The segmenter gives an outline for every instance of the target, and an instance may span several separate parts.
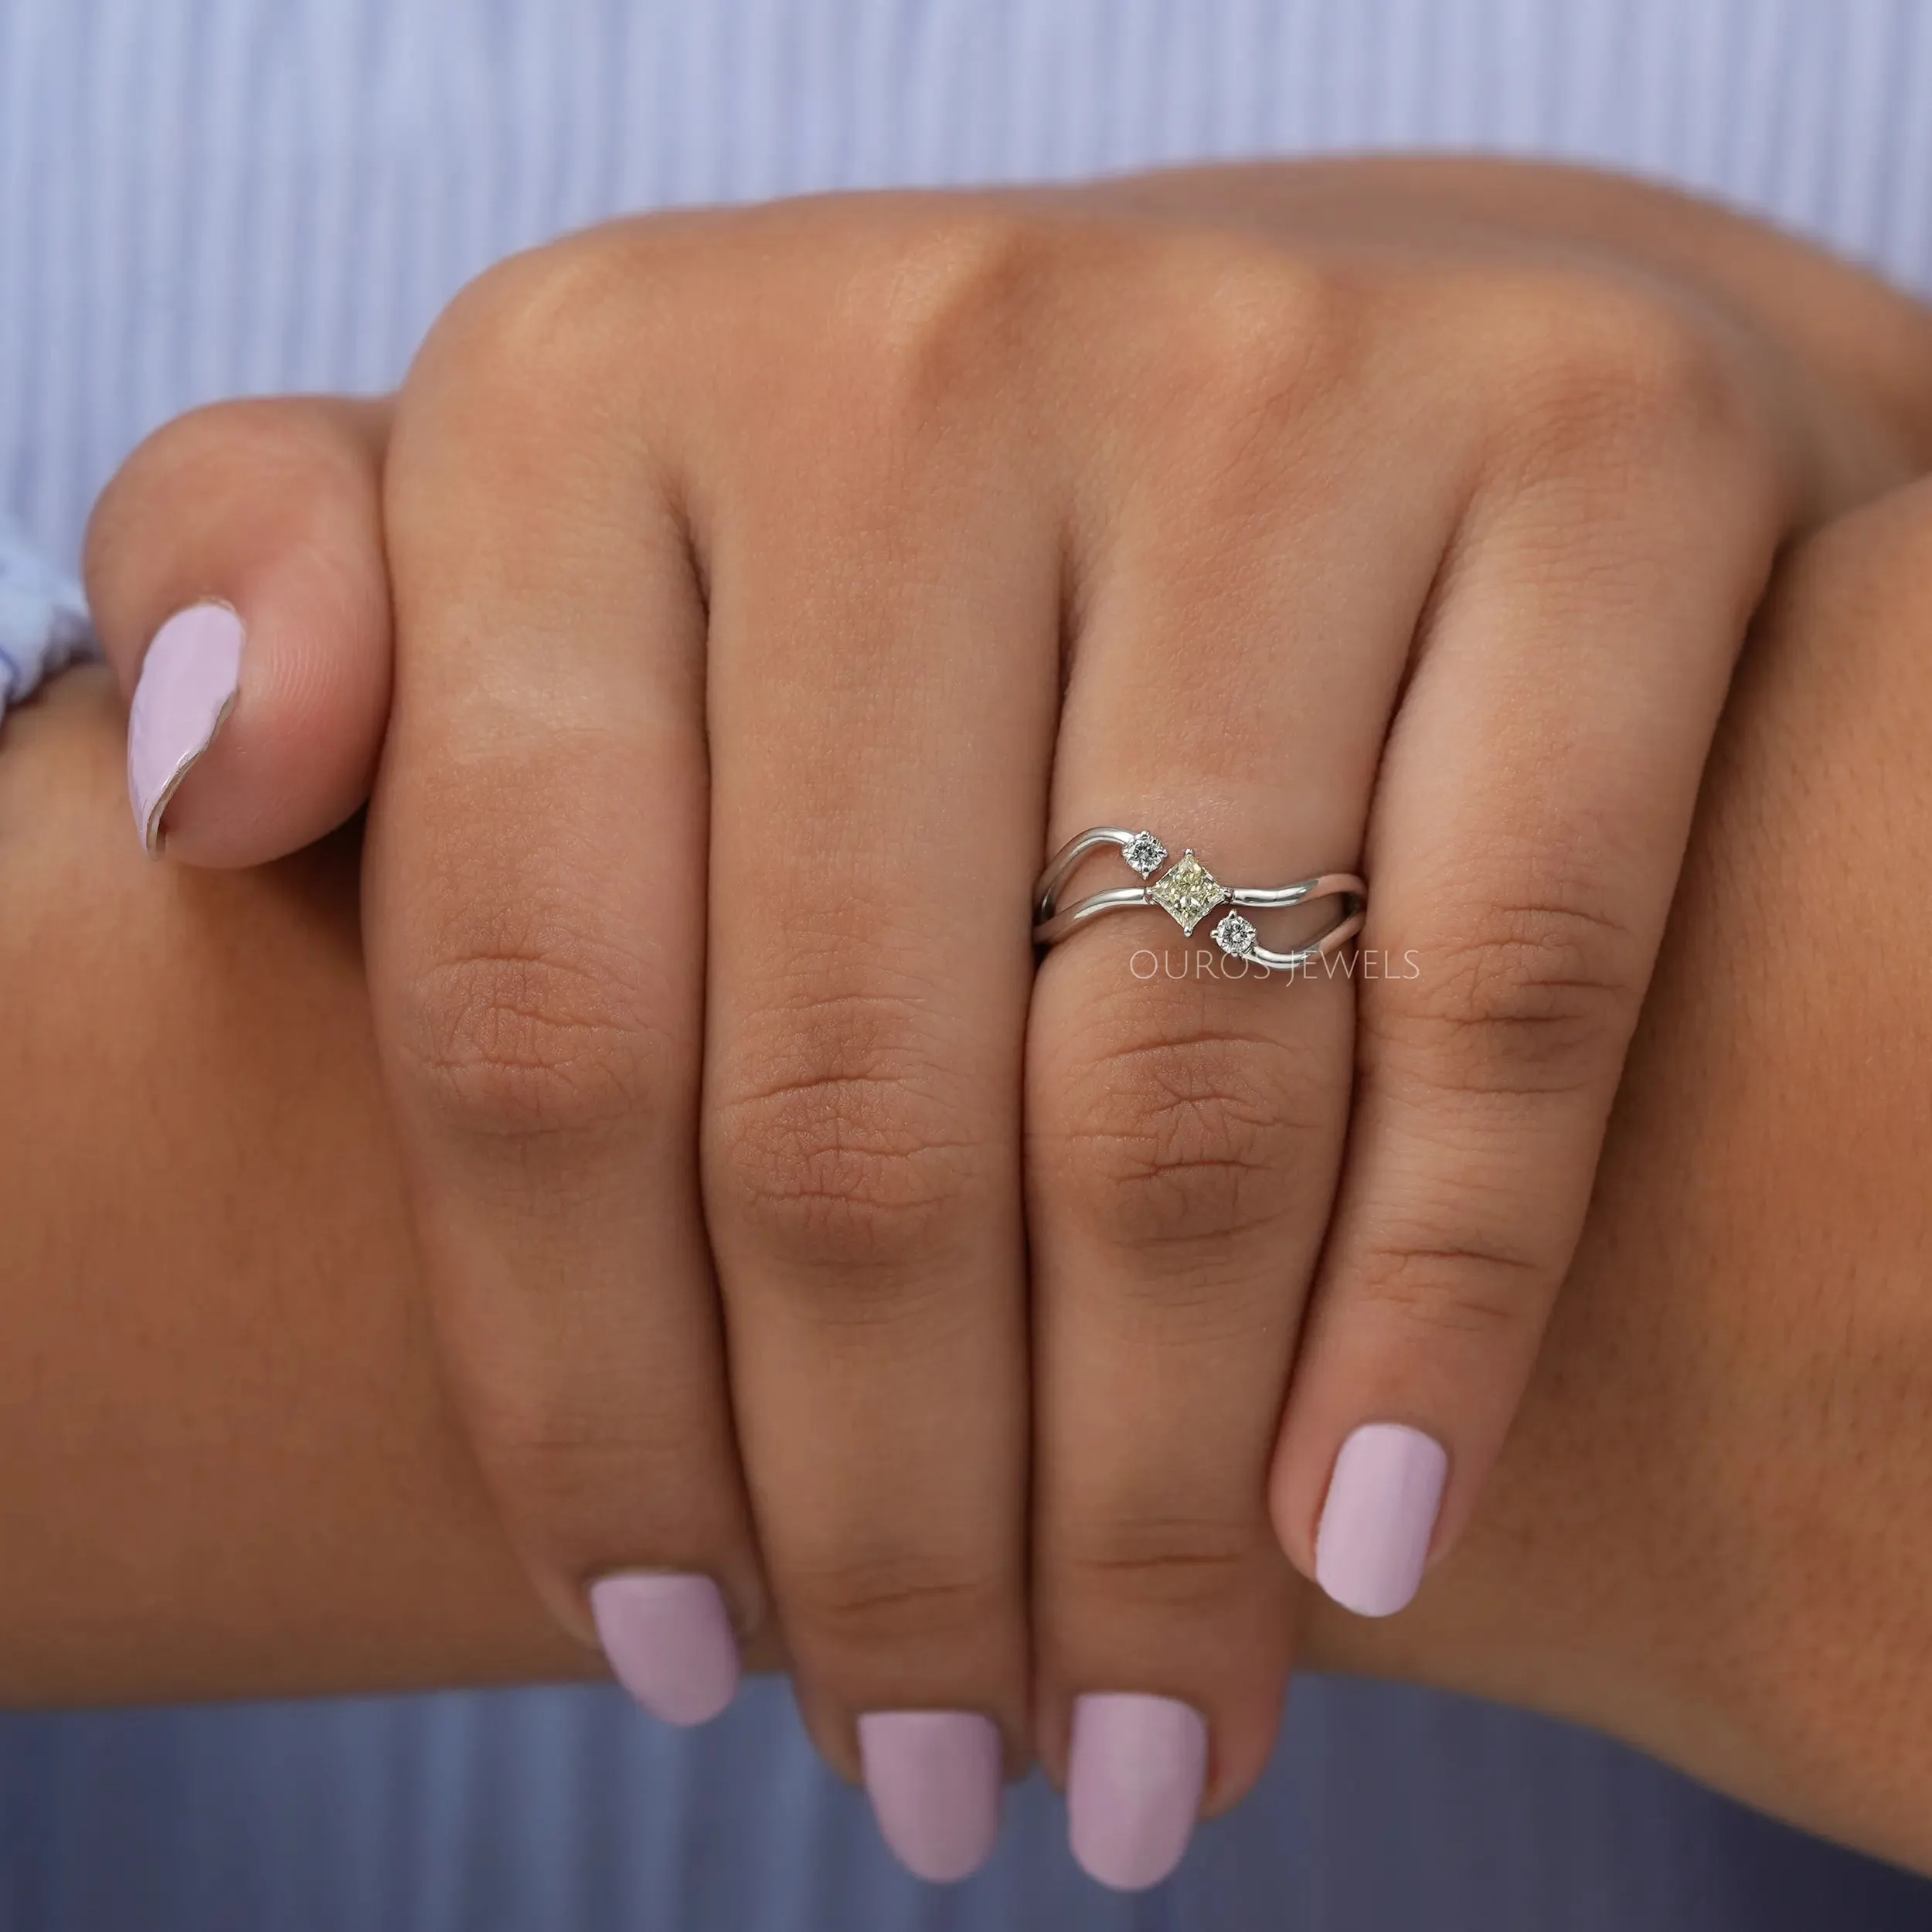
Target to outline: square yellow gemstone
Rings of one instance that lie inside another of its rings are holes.
[[[1190,849],[1150,889],[1150,897],[1167,910],[1189,937],[1206,913],[1228,898],[1228,892],[1197,859]]]

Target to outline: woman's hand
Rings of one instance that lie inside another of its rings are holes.
[[[1932,407],[1903,372],[1928,338],[1917,311],[1789,243],[1645,190],[1539,171],[1374,167],[1236,171],[1036,196],[846,199],[620,224],[505,264],[458,299],[386,417],[321,403],[205,415],[150,444],[104,502],[92,546],[97,611],[126,675],[168,611],[219,594],[246,629],[233,719],[171,802],[165,794],[212,726],[236,638],[202,617],[150,656],[134,713],[138,812],[192,858],[246,859],[311,835],[356,802],[380,729],[387,659],[383,542],[396,601],[396,685],[366,881],[372,985],[446,1350],[509,1528],[559,1614],[583,1630],[584,1584],[614,1663],[655,1709],[691,1717],[730,1693],[730,1638],[777,1614],[821,1745],[866,1772],[889,1837],[920,1869],[965,1869],[991,1840],[998,1770],[1034,1740],[1070,1787],[1076,1850],[1104,1878],[1145,1883],[1177,1857],[1198,1801],[1230,1802],[1264,1760],[1287,1667],[1287,1554],[1356,1609],[1396,1609],[1468,1520],[1570,1255],[1733,653],[1780,542],[1916,466]],[[1242,885],[1360,867],[1372,883],[1362,975],[1283,982],[1135,972],[1165,914],[1101,923],[1032,969],[1029,885],[1043,852],[1090,824],[1143,823]]]
[[[1569,1713],[1806,1827],[1932,1872],[1932,1539],[1917,1530],[1932,1436],[1932,1199],[1923,1182],[1932,1083],[1932,905],[1897,885],[1932,866],[1932,794],[1918,778],[1932,714],[1924,617],[1932,583],[1932,484],[1919,484],[1796,546],[1728,706],[1665,943],[1627,1066],[1583,1240],[1483,1509],[1408,1614],[1362,1621],[1300,1591],[1298,1659],[1458,1688]],[[374,1054],[356,923],[354,833],[263,872],[224,875],[135,863],[116,791],[117,700],[83,671],[7,720],[0,751],[0,1049],[8,1066],[0,1161],[10,1183],[0,1262],[0,1356],[15,1366],[0,1423],[0,1702],[53,1705],[356,1692],[555,1678],[588,1670],[518,1577],[438,1377]],[[777,1662],[767,1624],[747,1651],[753,1668]]]

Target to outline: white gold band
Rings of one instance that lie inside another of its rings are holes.
[[[1114,911],[1154,906],[1167,911],[1188,936],[1216,906],[1280,909],[1332,896],[1342,902],[1336,920],[1310,940],[1289,952],[1274,952],[1262,946],[1253,924],[1237,910],[1230,910],[1213,929],[1212,937],[1224,954],[1274,971],[1294,973],[1328,957],[1361,930],[1366,913],[1366,885],[1355,875],[1325,874],[1279,888],[1232,888],[1220,883],[1188,848],[1181,859],[1155,879],[1169,854],[1151,832],[1102,826],[1084,832],[1064,845],[1048,864],[1036,886],[1033,941],[1050,947],[1087,921]],[[1087,855],[1105,845],[1114,846],[1142,881],[1139,886],[1097,893],[1061,910],[1057,903],[1060,888]]]

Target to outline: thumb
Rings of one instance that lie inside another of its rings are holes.
[[[84,573],[97,634],[130,701],[128,777],[137,832],[149,852],[159,851],[164,826],[169,854],[201,866],[239,866],[267,861],[306,845],[344,821],[366,800],[386,719],[392,668],[389,598],[382,541],[381,469],[390,412],[388,401],[303,397],[215,404],[168,423],[134,451],[97,502],[87,536]]]

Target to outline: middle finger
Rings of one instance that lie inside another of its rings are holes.
[[[999,301],[997,260],[970,231],[952,258],[907,262],[888,247],[855,253],[841,314],[801,316],[788,296],[766,305],[815,344],[808,364],[781,353],[740,362],[783,372],[740,443],[727,435],[719,511],[704,534],[712,587],[710,692],[713,825],[704,1168],[708,1213],[727,1312],[739,1432],[770,1580],[808,1724],[828,1757],[862,1769],[887,1841],[922,1876],[959,1878],[992,1849],[1002,1771],[1022,1762],[1029,1737],[1026,1515],[1028,1445],[1025,1257],[1019,1152],[1020,1060],[1032,968],[1027,898],[1043,818],[1056,679],[1059,543],[1018,395],[978,386],[964,368]]]

